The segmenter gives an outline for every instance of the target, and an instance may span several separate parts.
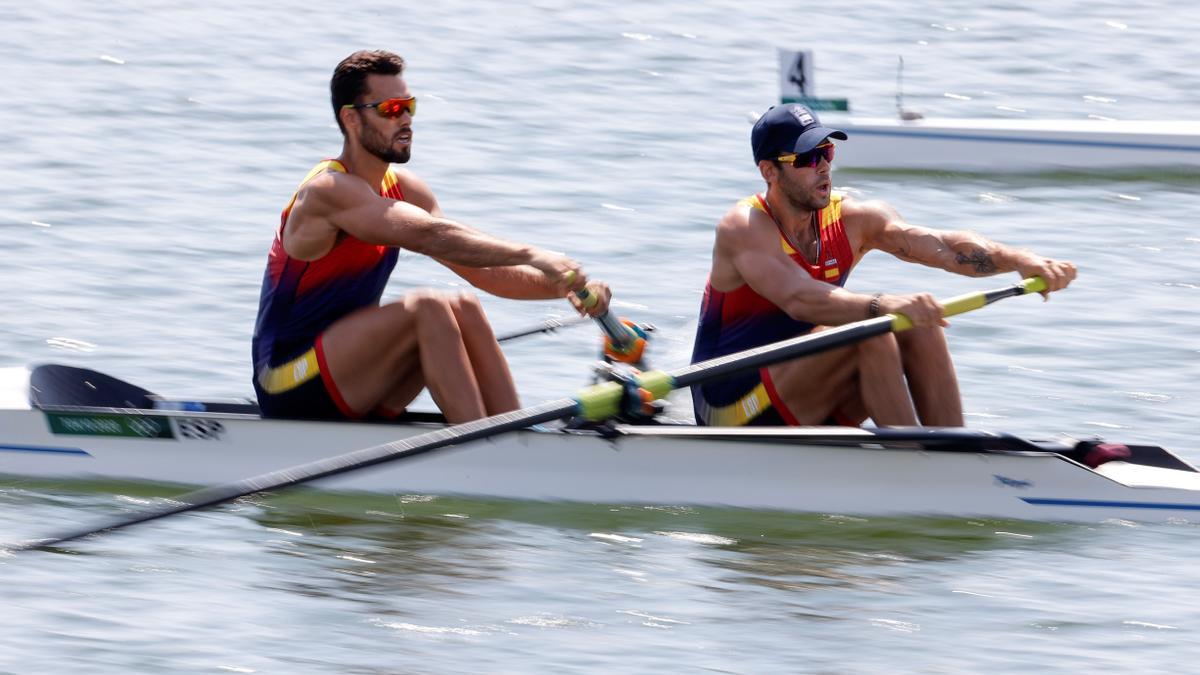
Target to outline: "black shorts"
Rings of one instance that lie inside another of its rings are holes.
[[[262,416],[269,418],[319,419],[353,419],[362,417],[348,407],[329,374],[319,335],[311,346],[288,358],[260,367],[254,378],[254,386]]]

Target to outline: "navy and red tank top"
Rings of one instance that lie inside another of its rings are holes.
[[[771,302],[761,296],[746,284],[730,291],[720,291],[713,288],[710,281],[705,288],[692,359],[693,363],[791,338],[808,332],[815,326],[811,323],[795,320]],[[781,228],[779,234],[781,247],[791,260],[815,279],[844,287],[854,262],[853,252],[842,222],[842,193],[831,193],[830,203],[817,214],[819,221],[819,258],[816,265],[811,264],[791,246]],[[738,202],[763,211],[779,225],[762,194],[757,194]]]
[[[284,229],[298,194],[299,187],[281,214],[281,221],[269,251],[252,345],[253,357],[256,371],[291,358],[311,347],[316,337],[335,321],[360,308],[378,304],[391,273],[397,262],[399,250],[389,246],[369,244],[343,232],[332,249],[319,259],[306,261],[291,258],[284,249],[282,241]],[[397,175],[389,168],[379,189],[380,196],[398,200],[404,199]],[[300,187],[325,171],[348,172],[340,161],[329,159],[318,163],[301,182]]]

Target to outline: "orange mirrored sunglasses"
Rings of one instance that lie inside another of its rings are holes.
[[[370,103],[350,104],[345,104],[342,108],[348,108],[361,109],[372,108],[382,117],[391,119],[398,118],[406,112],[408,112],[410,116],[415,115],[416,107],[416,97],[409,97],[405,98],[392,98]]]

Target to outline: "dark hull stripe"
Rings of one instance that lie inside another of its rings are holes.
[[[1031,498],[1021,498],[1024,502],[1037,506],[1060,506],[1102,508],[1152,509],[1165,510],[1175,510],[1196,511],[1200,510],[1200,503],[1171,503],[1137,502],[1098,500],[1071,499]]]
[[[89,453],[79,448],[39,446],[14,445],[0,445],[0,451],[26,452],[79,455],[88,456]]]

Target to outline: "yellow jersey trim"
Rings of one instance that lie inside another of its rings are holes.
[[[320,375],[320,369],[315,347],[308,350],[300,356],[279,366],[262,370],[258,376],[259,385],[266,392],[273,395],[294,389]]]
[[[760,382],[756,387],[733,403],[722,406],[711,406],[705,400],[700,401],[701,415],[709,426],[743,426],[769,409],[772,405],[764,383]]]
[[[842,218],[843,193],[831,191],[829,204],[819,212],[819,227],[823,230]],[[763,198],[758,194],[738,200],[738,206],[746,206],[764,212],[770,217],[770,213],[765,206]],[[781,231],[779,235],[782,250],[789,256],[798,254]],[[826,277],[838,276],[836,274],[830,275],[826,270]]]
[[[320,174],[328,170],[341,173],[347,173],[345,166],[338,160],[330,159],[319,161],[300,183],[284,210],[284,213],[290,213],[298,197],[300,189],[308,182]],[[390,169],[387,175],[391,175]]]
[[[835,222],[842,218],[843,193],[831,192],[829,205],[820,211],[820,227],[825,228],[829,227]]]

